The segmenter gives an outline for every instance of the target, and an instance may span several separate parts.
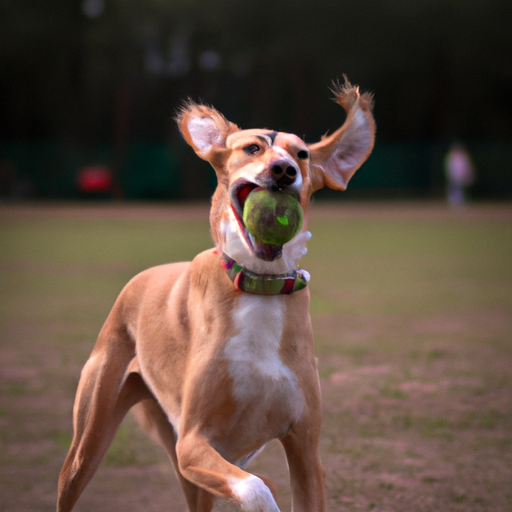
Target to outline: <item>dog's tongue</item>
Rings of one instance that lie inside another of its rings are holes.
[[[268,261],[272,261],[280,257],[282,252],[282,246],[265,244],[255,237],[249,234],[250,239],[256,254],[259,258]]]

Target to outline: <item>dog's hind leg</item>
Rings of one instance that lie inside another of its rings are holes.
[[[190,512],[210,512],[214,504],[215,498],[212,494],[201,488],[184,478],[180,471],[176,453],[176,445],[177,437],[174,429],[167,416],[158,403],[153,399],[141,401],[133,410],[137,419],[143,428],[148,431],[151,435],[166,451],[173,465],[186,499]]]
[[[59,477],[57,508],[57,512],[69,512],[96,471],[112,440],[123,418],[131,407],[140,400],[151,396],[140,375],[135,371],[136,365],[134,345],[127,332],[113,332],[105,326],[91,355],[82,372],[73,411],[74,437]]]

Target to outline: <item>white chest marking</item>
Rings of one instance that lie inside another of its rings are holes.
[[[224,356],[229,362],[229,372],[233,382],[233,391],[235,398],[243,402],[253,397],[259,397],[261,402],[277,400],[281,402],[283,407],[287,407],[293,416],[298,417],[302,411],[303,405],[303,397],[295,375],[281,360],[279,352],[284,326],[284,307],[283,298],[279,296],[261,296],[246,294],[241,294],[235,303],[233,314],[233,322],[236,334],[228,340],[224,350]]]
[[[283,365],[278,355],[284,324],[282,298],[275,296],[268,297],[243,294],[238,297],[233,314],[233,323],[237,333],[228,342],[225,349],[225,354],[230,361],[234,363],[240,362],[249,364],[259,372],[267,377],[277,379],[292,372]]]

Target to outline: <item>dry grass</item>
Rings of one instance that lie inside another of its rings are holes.
[[[310,253],[302,263],[311,273],[312,310],[324,399],[324,419],[321,445],[330,511],[510,511],[512,506],[512,210],[509,205],[479,205],[453,211],[440,204],[316,204],[312,211]],[[78,377],[107,312],[123,284],[136,272],[155,264],[189,258],[210,245],[206,207],[68,205],[2,205],[0,213],[0,510],[21,511],[53,510],[57,476],[71,438],[71,410]],[[78,503],[75,510],[184,510],[184,501],[166,457],[128,418],[124,423],[101,468]],[[280,488],[280,507],[289,511],[286,467],[279,444],[272,443],[250,469],[272,477]]]

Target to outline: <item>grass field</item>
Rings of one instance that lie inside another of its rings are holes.
[[[312,209],[310,228],[314,235],[302,264],[311,274],[312,313],[324,401],[321,455],[325,470],[329,511],[480,511],[509,512],[512,506],[512,205],[476,205],[455,211],[441,204],[317,204]],[[165,262],[188,259],[211,245],[207,220],[207,206],[0,205],[0,511],[51,511],[54,507],[57,477],[71,439],[71,410],[79,374],[112,303],[129,278],[144,268]],[[77,504],[75,511],[183,511],[186,505],[165,455],[138,428],[130,416],[124,422],[100,470]],[[273,441],[249,469],[273,478],[280,489],[279,503],[283,511],[289,510],[286,466],[279,443]]]

